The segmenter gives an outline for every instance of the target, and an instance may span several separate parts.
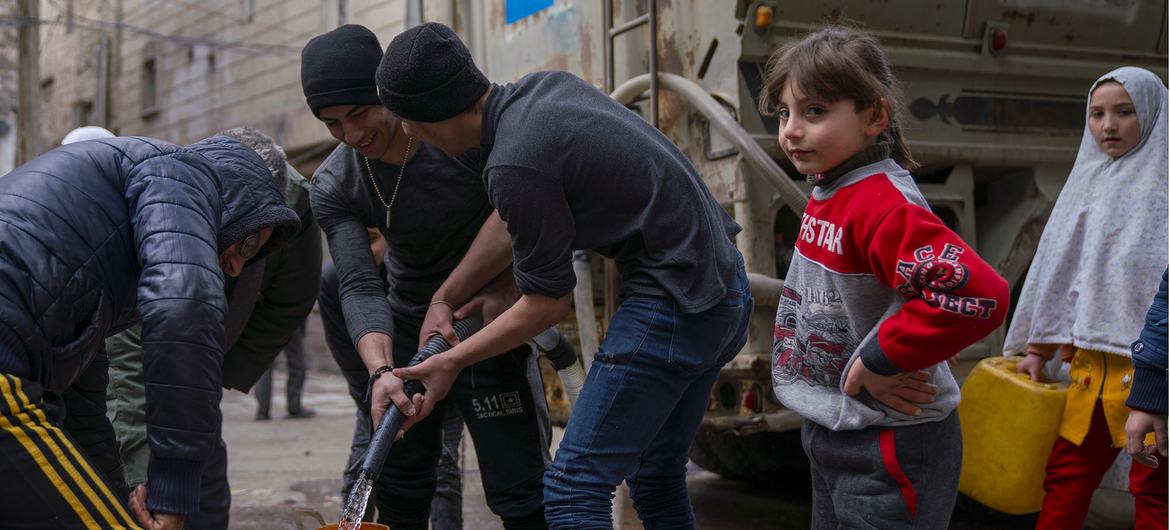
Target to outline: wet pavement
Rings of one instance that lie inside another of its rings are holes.
[[[310,419],[284,419],[283,383],[286,375],[278,370],[274,379],[272,421],[254,422],[255,403],[252,397],[232,390],[224,394],[224,437],[229,447],[229,473],[233,494],[231,528],[250,530],[270,529],[315,530],[318,515],[334,521],[340,512],[340,473],[346,459],[354,420],[354,408],[339,374],[323,371],[310,371],[304,397],[305,405],[316,410],[317,416]],[[727,480],[692,465],[688,471],[688,484],[700,530],[744,529],[792,529],[809,528],[809,496],[804,483],[763,486]],[[501,525],[485,506],[474,450],[465,434],[462,457],[464,481],[464,528],[471,530],[503,530]],[[959,511],[951,528],[961,530],[1030,528],[1030,521]],[[622,530],[642,529],[632,508],[625,501],[617,527]],[[559,441],[560,429],[554,429],[554,446]]]

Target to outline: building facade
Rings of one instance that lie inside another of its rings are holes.
[[[344,23],[359,23],[372,29],[385,44],[406,26],[408,0],[42,0],[40,4],[41,34],[41,139],[44,150],[56,146],[67,132],[80,125],[101,125],[120,135],[144,135],[184,145],[233,126],[250,126],[265,132],[282,145],[300,168],[309,172],[336,143],[305,105],[299,77],[300,50],[310,38]]]
[[[15,167],[17,143],[16,124],[16,114],[18,105],[17,72],[18,27],[15,22],[11,24],[0,24],[0,175],[6,174]],[[13,2],[0,7],[0,17],[6,17],[10,20],[15,20],[17,16],[17,5]]]

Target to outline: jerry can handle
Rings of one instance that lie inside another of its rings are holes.
[[[1025,355],[1021,353],[1016,353],[1006,357],[1001,357],[1002,360],[995,363],[1002,365],[1002,369],[1011,373],[1014,377],[1031,384],[1050,390],[1057,390],[1062,386],[1059,382],[1046,380],[1036,381],[1032,380],[1029,374],[1016,372],[1016,368],[1019,361],[1023,359]]]

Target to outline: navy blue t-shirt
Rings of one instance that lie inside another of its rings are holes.
[[[733,238],[741,229],[716,201],[691,163],[671,141],[648,122],[576,76],[561,71],[530,74],[514,84],[494,86],[485,104],[482,133],[485,179],[489,198],[507,224],[512,238],[517,284],[522,292],[557,298],[567,295],[576,284],[570,256],[573,249],[592,249],[617,261],[623,280],[623,292],[672,297],[684,312],[693,313],[708,309],[725,296],[726,290],[736,277],[737,256]]]

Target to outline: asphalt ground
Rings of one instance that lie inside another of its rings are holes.
[[[347,455],[354,422],[354,406],[338,373],[321,370],[310,371],[303,400],[305,405],[318,411],[312,419],[286,419],[283,392],[285,374],[278,369],[274,383],[272,421],[254,421],[255,403],[251,396],[230,390],[223,400],[224,435],[229,451],[229,474],[233,496],[231,529],[315,529],[317,514],[332,522],[340,512],[340,475]],[[782,483],[762,485],[727,480],[692,465],[688,469],[688,485],[700,530],[744,529],[792,529],[809,528],[809,497],[807,484]],[[465,432],[462,456],[464,485],[463,524],[466,529],[502,530],[502,526],[485,504],[473,447]],[[1031,528],[1030,518],[1008,518],[984,511],[959,509],[950,528],[961,530],[989,529],[1004,530]],[[617,529],[636,530],[642,527],[628,501],[619,501]],[[558,444],[561,429],[555,429],[553,442]]]

